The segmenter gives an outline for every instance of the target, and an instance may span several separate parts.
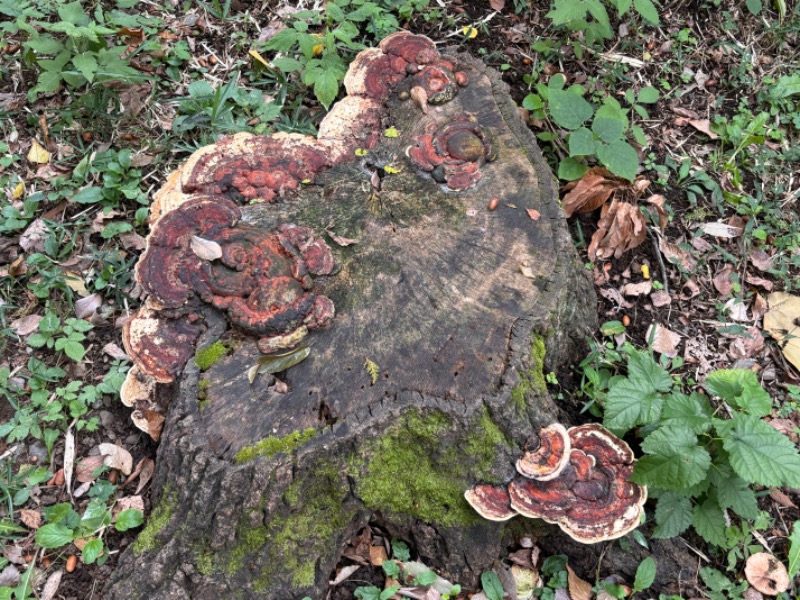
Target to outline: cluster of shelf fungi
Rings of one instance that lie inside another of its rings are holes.
[[[317,283],[337,278],[338,258],[321,233],[302,223],[278,223],[269,229],[248,220],[241,209],[255,203],[286,206],[330,171],[372,151],[379,152],[390,109],[417,112],[421,123],[403,152],[413,172],[451,198],[479,187],[490,164],[508,160],[511,183],[523,185],[526,177],[547,196],[540,207],[550,221],[531,225],[542,228],[541,239],[553,244],[556,253],[572,251],[544,165],[531,141],[522,142],[524,158],[510,157],[494,137],[501,134],[506,145],[516,142],[511,134],[496,131],[503,122],[517,117],[510,99],[498,110],[498,86],[484,83],[463,101],[477,109],[438,113],[438,109],[471,89],[476,67],[472,61],[463,71],[455,59],[441,55],[429,38],[400,31],[359,54],[343,80],[347,93],[322,120],[317,137],[279,133],[267,136],[236,134],[195,152],[155,196],[147,247],[136,268],[136,279],[147,294],[145,302],[123,327],[123,342],[134,363],[120,393],[137,426],[158,441],[168,420],[169,395],[157,391],[177,386],[207,327],[208,308],[223,316],[235,336],[256,338],[258,350],[265,354],[286,352],[304,342],[310,332],[338,327],[334,302]],[[625,443],[595,424],[567,429],[552,422],[556,409],[544,408],[538,435],[532,435],[508,485],[476,484],[464,497],[486,519],[501,522],[518,514],[556,524],[581,544],[622,537],[640,523],[647,490],[627,481],[633,467],[633,453]],[[509,297],[524,305],[499,325],[499,352],[509,352],[513,324],[531,310],[516,290],[530,284],[528,258],[522,260],[522,284],[515,283]],[[483,389],[497,389],[515,361],[502,358],[474,376]],[[474,575],[486,566],[462,557],[452,572]],[[577,277],[553,265],[572,262],[572,258],[547,257],[553,277]],[[319,562],[315,591],[324,588],[331,562],[327,557]],[[505,205],[509,211],[532,193],[523,189],[509,194]],[[459,399],[474,383],[429,395]],[[113,598],[147,597],[144,592],[125,591],[111,584]],[[167,584],[153,576],[146,593],[164,593]],[[505,256],[499,266],[484,266],[493,272],[508,274]],[[535,170],[525,175],[519,161],[535,163]],[[588,297],[584,283],[578,282],[574,296]],[[265,597],[285,597],[285,588],[277,587]],[[487,188],[481,197],[484,207],[495,190]],[[550,310],[566,310],[559,296]],[[162,491],[168,484],[169,473],[161,473]],[[490,119],[480,112],[488,105],[494,113]],[[130,559],[141,570],[143,558]],[[568,334],[578,338],[578,324]],[[187,591],[183,597],[206,597]],[[480,70],[484,82],[492,78]]]

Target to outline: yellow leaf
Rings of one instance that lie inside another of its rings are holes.
[[[767,297],[769,308],[763,319],[763,327],[778,343],[786,359],[793,364],[796,368],[800,369],[800,296],[790,294],[783,292],[774,292]]]
[[[355,156],[360,157],[366,156],[367,155],[367,151],[366,149],[358,148],[355,151]]]
[[[373,385],[378,381],[379,368],[377,364],[369,359],[370,358],[365,358],[364,366],[366,370],[369,374]]]
[[[403,170],[402,169],[391,166],[384,166],[384,169],[385,173],[390,174],[395,174],[399,173]]]
[[[250,56],[262,64],[266,67],[271,69],[272,65],[262,57],[262,55],[257,51],[252,48],[249,52]]]
[[[649,267],[646,263],[641,266],[641,272],[644,279],[648,279],[650,278],[650,274]]]
[[[397,129],[395,127],[391,127],[387,129],[386,128],[384,135],[388,138],[394,138],[398,137],[399,133]]]
[[[477,29],[473,27],[468,26],[462,28],[462,33],[467,37],[470,39],[474,39],[478,35],[478,31]]]
[[[47,164],[50,160],[50,153],[34,139],[32,141],[31,147],[27,155],[28,162],[39,164]]]
[[[317,44],[312,47],[313,55],[318,56],[322,54],[325,48],[325,44]]]
[[[19,182],[15,187],[13,191],[12,192],[12,199],[16,200],[22,197],[24,193],[25,188],[23,182]]]
[[[83,297],[87,297],[89,293],[81,276],[75,272],[70,270],[65,270],[63,273],[65,284],[80,296]]]

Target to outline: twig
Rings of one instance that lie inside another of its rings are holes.
[[[666,268],[661,253],[657,237],[653,232],[651,227],[648,227],[647,230],[653,244],[655,255],[659,264],[662,277],[662,282],[664,287],[664,291],[669,295],[669,286]]]

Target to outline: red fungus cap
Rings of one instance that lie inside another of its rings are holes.
[[[541,430],[535,443],[535,449],[527,451],[516,463],[516,468],[518,472],[526,477],[544,481],[557,478],[569,461],[571,448],[569,436],[566,429],[563,425],[556,423]]]
[[[489,520],[496,521],[504,521],[509,519],[518,514],[511,506],[509,494],[506,486],[496,486],[484,484],[473,487],[465,492],[465,498],[470,505],[483,517]]]
[[[421,35],[412,34],[406,31],[399,31],[388,36],[380,42],[379,47],[384,53],[401,57],[409,63],[422,64],[426,64],[434,62],[439,56],[433,41],[426,37]]]

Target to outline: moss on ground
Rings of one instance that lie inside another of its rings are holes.
[[[201,371],[205,371],[227,354],[229,349],[222,341],[216,341],[216,342],[197,351],[194,358],[196,364],[200,369]]]
[[[282,437],[271,436],[263,439],[251,446],[244,447],[237,452],[235,456],[235,461],[240,464],[253,460],[258,457],[264,457],[271,458],[280,453],[284,453],[288,454],[314,438],[317,433],[313,427],[302,431],[294,431]]]
[[[170,521],[174,510],[177,505],[178,499],[177,491],[167,486],[164,490],[161,500],[151,513],[144,528],[135,541],[133,547],[134,553],[139,554],[156,549],[162,544],[156,539],[159,534]]]
[[[453,422],[440,411],[426,414],[408,413],[394,429],[375,441],[367,444],[360,455],[351,459],[351,469],[363,473],[357,483],[357,492],[365,504],[372,509],[409,516],[444,526],[467,525],[478,522],[479,518],[466,502],[463,496],[465,490],[478,480],[491,480],[494,461],[509,446],[505,437],[486,411],[482,414],[477,423],[462,434],[453,431]],[[455,442],[443,451],[442,444],[444,436],[455,437]]]

